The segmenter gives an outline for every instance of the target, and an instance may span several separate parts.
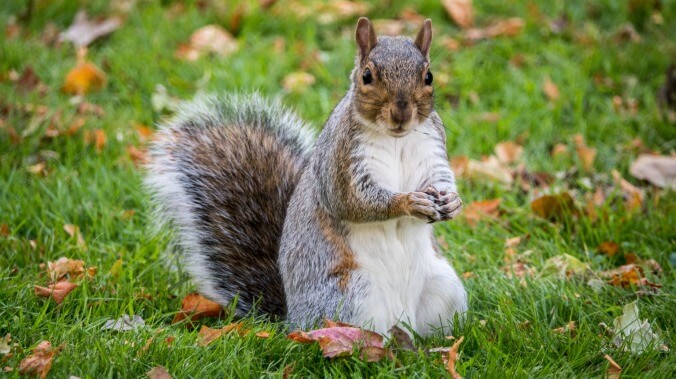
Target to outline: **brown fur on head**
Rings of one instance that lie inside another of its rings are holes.
[[[359,53],[352,79],[354,83],[356,109],[359,116],[380,131],[395,137],[401,137],[407,134],[418,124],[425,121],[433,109],[433,95],[432,76],[429,72],[429,52],[432,35],[430,19],[426,20],[415,41],[405,37],[377,37],[369,19],[361,17],[358,22],[355,35]]]

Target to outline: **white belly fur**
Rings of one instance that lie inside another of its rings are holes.
[[[361,310],[357,318],[364,326],[381,333],[385,333],[394,325],[400,321],[416,328],[417,323],[416,314],[420,305],[426,278],[438,271],[442,264],[445,270],[453,271],[446,260],[438,258],[432,242],[433,232],[432,226],[423,220],[411,217],[401,217],[396,219],[380,222],[346,224],[348,242],[355,255],[358,268],[356,274],[366,278],[371,286],[369,296],[359,308]],[[370,164],[368,168],[372,179],[379,185],[396,192],[408,192],[417,190],[427,176],[430,167],[444,157],[432,156],[425,133],[413,133],[398,139],[386,136],[375,137],[370,135],[368,140],[377,142],[366,146],[361,152]]]

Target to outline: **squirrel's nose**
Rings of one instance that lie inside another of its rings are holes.
[[[412,115],[412,109],[407,101],[399,100],[395,102],[395,106],[391,108],[390,113],[392,121],[397,124],[403,124],[407,122],[411,119]]]

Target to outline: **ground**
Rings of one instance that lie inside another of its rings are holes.
[[[204,348],[195,344],[198,328],[170,324],[184,297],[195,289],[167,255],[167,232],[153,234],[148,199],[141,186],[142,172],[132,146],[144,150],[141,124],[152,128],[171,112],[151,101],[160,84],[172,98],[189,99],[200,91],[257,91],[279,97],[318,129],[347,88],[355,51],[352,34],[357,15],[342,16],[332,7],[303,14],[306,2],[281,1],[264,11],[255,0],[228,7],[217,1],[34,1],[11,1],[0,8],[0,108],[0,303],[0,335],[11,334],[12,353],[0,357],[0,366],[14,369],[2,375],[18,376],[19,364],[41,340],[64,346],[52,363],[51,377],[139,377],[160,364],[176,377],[282,376],[285,370],[299,376],[448,376],[440,353],[398,351],[396,361],[364,362],[356,356],[331,360],[323,358],[318,347],[288,341],[281,324],[250,318],[243,321],[253,332],[241,337],[235,332]],[[438,1],[423,1],[406,13],[400,3],[385,0],[373,2],[364,14],[376,19],[423,16],[433,19],[432,69],[435,74],[437,107],[447,127],[449,156],[476,159],[492,154],[498,141],[515,141],[525,149],[520,161],[528,171],[553,174],[550,192],[569,192],[581,210],[598,187],[609,188],[594,212],[569,212],[558,220],[546,220],[533,213],[531,201],[546,190],[459,176],[459,191],[465,203],[500,198],[499,215],[472,222],[462,218],[436,227],[444,253],[464,277],[470,304],[466,322],[452,333],[464,337],[456,367],[464,377],[601,377],[608,371],[607,353],[622,367],[622,377],[676,377],[674,276],[676,196],[631,176],[628,169],[641,149],[668,155],[674,152],[676,129],[667,109],[660,110],[658,92],[676,55],[676,10],[672,1],[506,2],[495,0],[475,2],[475,24],[483,27],[512,16],[526,22],[517,36],[500,36],[470,43]],[[86,57],[107,75],[105,87],[77,99],[61,90],[68,71],[76,65],[77,55],[70,42],[54,43],[47,30],[66,30],[81,6],[94,16],[124,15],[122,27],[90,44]],[[588,277],[557,278],[539,273],[547,259],[566,253],[580,260],[597,273],[617,267],[633,255],[642,260],[654,259],[663,269],[662,274],[645,273],[660,289],[604,285],[598,290],[588,285]],[[671,351],[655,348],[637,355],[614,345],[599,323],[610,325],[633,300],[638,300],[641,318],[647,319]],[[47,285],[44,264],[63,256],[81,260],[99,269],[92,279],[83,279],[61,304],[35,295],[33,285]],[[215,53],[192,61],[176,57],[178,46],[188,43],[193,30],[215,23],[236,34],[240,49],[223,57]],[[646,196],[637,208],[623,206],[621,189],[613,185],[612,170],[643,190]],[[147,326],[130,332],[101,331],[106,320],[126,314],[142,316]],[[283,88],[284,77],[294,72],[310,73],[316,81],[291,91]],[[597,154],[589,168],[576,154],[574,136],[579,133]],[[454,342],[442,335],[415,341],[422,348],[449,346]],[[42,84],[34,87],[16,79],[30,66]],[[534,273],[522,278],[507,272],[515,262],[526,264]],[[620,252],[611,258],[597,249],[601,242],[616,241]],[[511,254],[505,251],[505,239],[528,235]],[[50,129],[65,130],[80,121],[81,129],[48,138]],[[68,233],[66,225],[79,226],[82,243]],[[201,319],[197,324],[224,325],[232,320]],[[555,144],[564,144],[566,153],[551,157]],[[555,331],[573,320],[576,328],[562,333]],[[547,79],[556,87],[558,95],[542,88]],[[271,331],[270,339],[255,337],[257,331]],[[101,107],[88,112],[81,102]],[[155,342],[145,349],[146,340],[155,335]],[[172,335],[171,347],[163,340]]]

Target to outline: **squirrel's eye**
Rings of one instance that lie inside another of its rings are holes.
[[[427,71],[426,75],[425,76],[424,81],[425,85],[431,85],[433,81],[433,76],[431,72],[432,71]]]
[[[364,72],[362,77],[363,81],[363,83],[367,85],[372,83],[373,79],[371,72],[369,68],[366,68]]]

